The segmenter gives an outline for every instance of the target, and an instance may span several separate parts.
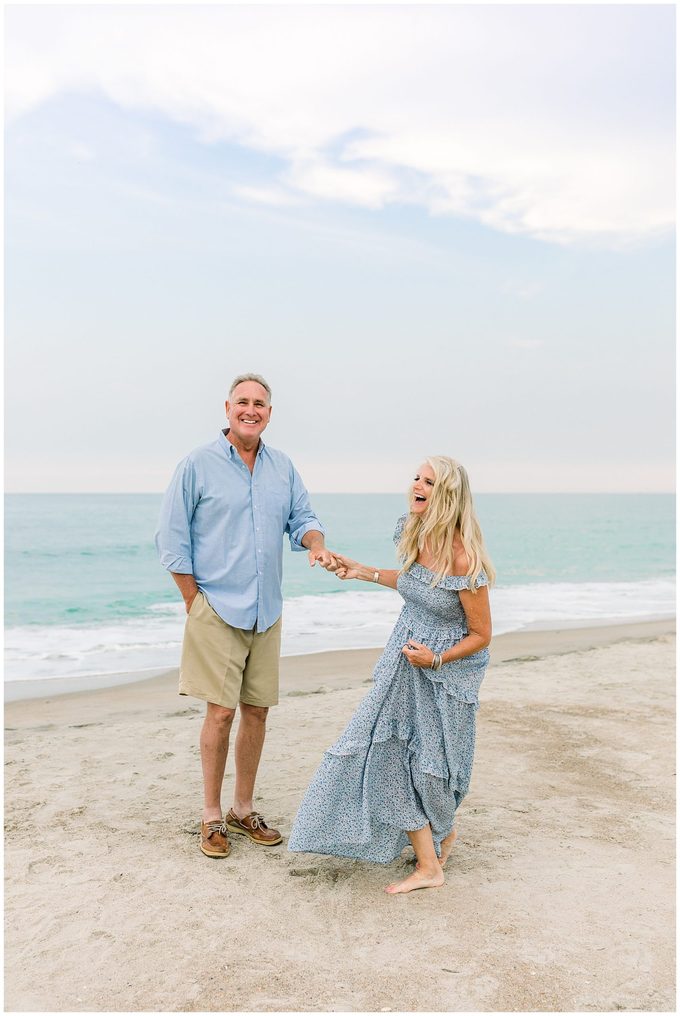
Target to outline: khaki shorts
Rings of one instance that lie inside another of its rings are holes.
[[[265,632],[238,629],[229,625],[213,610],[203,593],[199,591],[193,601],[186,621],[181,659],[179,693],[232,709],[240,702],[255,706],[266,707],[278,704],[279,668],[281,631],[281,618]]]

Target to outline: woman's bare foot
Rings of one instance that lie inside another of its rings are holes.
[[[454,828],[448,836],[441,842],[440,851],[439,863],[443,869],[451,852],[458,834],[456,829]],[[420,867],[417,861],[415,867],[418,871]]]
[[[445,880],[443,872],[438,864],[436,869],[425,875],[421,870],[416,871],[401,882],[391,884],[385,887],[385,891],[389,894],[407,893],[419,889],[438,887],[442,886]]]

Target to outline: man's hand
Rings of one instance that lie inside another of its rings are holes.
[[[180,573],[171,573],[174,580],[184,600],[186,613],[188,614],[191,608],[193,601],[199,590],[197,584],[193,575]]]
[[[334,554],[325,547],[324,538],[321,532],[314,530],[309,530],[302,538],[302,544],[308,551],[308,556],[310,567],[314,567],[317,562],[327,570],[334,572],[337,567],[337,562]]]
[[[338,563],[335,556],[330,550],[325,547],[318,549],[310,549],[308,555],[310,566],[314,567],[317,562],[326,570],[333,572],[337,571]]]

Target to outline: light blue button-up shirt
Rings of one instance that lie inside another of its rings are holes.
[[[282,614],[282,535],[288,533],[292,550],[303,551],[302,538],[309,530],[325,531],[312,510],[308,494],[290,459],[283,453],[260,443],[252,475],[223,430],[217,440],[193,451],[179,464],[163,500],[156,543],[162,565],[170,572],[192,574],[213,609],[229,624],[240,629],[266,631]]]

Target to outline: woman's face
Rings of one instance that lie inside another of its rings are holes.
[[[422,515],[427,511],[432,493],[434,487],[435,477],[434,471],[429,464],[423,463],[416,471],[411,489],[410,500],[410,509],[413,514]]]

